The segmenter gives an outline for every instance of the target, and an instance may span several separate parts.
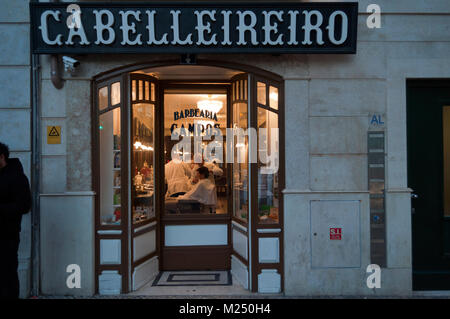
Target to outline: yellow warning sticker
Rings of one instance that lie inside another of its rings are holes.
[[[61,144],[61,126],[47,126],[47,144]]]

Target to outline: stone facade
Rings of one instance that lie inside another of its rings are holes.
[[[0,37],[2,41],[0,45],[0,94],[2,98],[0,102],[0,141],[10,146],[11,156],[19,158],[23,165],[25,173],[30,180],[32,175],[31,168],[32,155],[31,132],[31,102],[30,93],[31,89],[29,31],[29,17],[28,0],[20,0],[14,1],[0,0]],[[19,279],[21,284],[20,291],[21,297],[27,297],[30,291],[31,265],[31,213],[23,216],[22,225],[21,240],[19,250]]]
[[[197,57],[248,64],[278,74],[285,79],[285,131],[286,171],[284,243],[285,283],[284,294],[289,295],[411,295],[412,288],[410,191],[407,187],[406,144],[406,78],[450,78],[450,39],[448,27],[450,23],[450,3],[446,0],[425,1],[419,0],[379,0],[383,15],[381,29],[368,29],[366,7],[374,1],[360,0],[357,55],[202,55]],[[91,296],[94,292],[93,253],[93,199],[91,179],[91,80],[96,75],[124,65],[177,58],[177,55],[123,55],[95,56],[80,56],[81,66],[75,75],[64,74],[64,89],[56,90],[50,80],[50,57],[40,56],[40,125],[42,130],[40,191],[42,195],[41,228],[49,231],[58,226],[70,234],[63,247],[60,238],[41,233],[41,245],[44,253],[41,260],[42,294],[72,294],[61,283],[64,277],[63,271],[68,264],[78,263],[87,269],[82,291],[76,293]],[[0,46],[0,139],[10,145],[13,155],[22,159],[27,175],[31,175],[31,133],[29,32],[28,0],[0,1],[0,31],[3,41]],[[311,268],[310,202],[322,200],[360,200],[360,238],[361,246],[360,267],[315,269]],[[376,291],[366,287],[366,267],[370,264],[369,201],[367,170],[367,132],[372,114],[382,114],[385,120],[386,158],[387,268],[383,270],[382,288]],[[20,256],[21,292],[26,296],[30,286],[30,214],[24,218]],[[47,145],[45,141],[47,125],[60,125],[62,129],[62,145]],[[63,212],[73,217],[67,218],[54,212],[66,202],[80,196],[82,205]],[[91,243],[78,234],[90,232]],[[83,245],[87,250],[79,250],[77,245]],[[57,268],[58,275],[52,276]]]

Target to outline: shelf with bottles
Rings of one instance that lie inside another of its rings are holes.
[[[120,170],[116,170],[115,172],[114,170],[114,174],[113,187],[115,189],[120,189],[121,187],[121,174]]]
[[[155,213],[153,207],[151,206],[133,206],[133,222],[136,223],[155,217]]]
[[[114,190],[113,199],[113,207],[120,207],[121,205],[121,193],[120,189],[116,189]]]
[[[114,167],[113,165],[114,170],[120,170],[121,166],[121,156],[120,149],[118,152],[117,150],[113,150],[114,158]]]

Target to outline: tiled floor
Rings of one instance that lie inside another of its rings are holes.
[[[257,296],[258,294],[250,292],[249,290],[244,289],[234,276],[232,279],[233,285],[221,286],[180,286],[176,287],[158,286],[152,286],[153,280],[152,280],[140,289],[127,295],[136,296],[174,296],[178,295],[183,296],[189,295],[196,296],[194,295],[211,296],[246,296],[250,297],[253,296]]]

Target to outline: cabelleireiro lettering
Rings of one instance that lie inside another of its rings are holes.
[[[349,16],[345,11],[335,10],[325,16],[320,10],[312,9],[286,10],[264,10],[258,11],[234,9],[208,10],[180,10],[167,8],[113,11],[108,9],[97,9],[93,10],[81,9],[79,25],[74,28],[69,28],[63,18],[64,10],[60,9],[50,9],[43,11],[40,15],[40,37],[45,44],[51,46],[80,46],[97,45],[108,46],[117,41],[123,46],[135,47],[148,46],[154,47],[172,45],[184,47],[194,45],[206,47],[213,47],[219,44],[223,46],[256,46],[260,45],[276,47],[280,46],[297,47],[324,46],[325,38],[334,45],[340,45],[346,42],[349,36]],[[186,22],[191,21],[193,25]]]

